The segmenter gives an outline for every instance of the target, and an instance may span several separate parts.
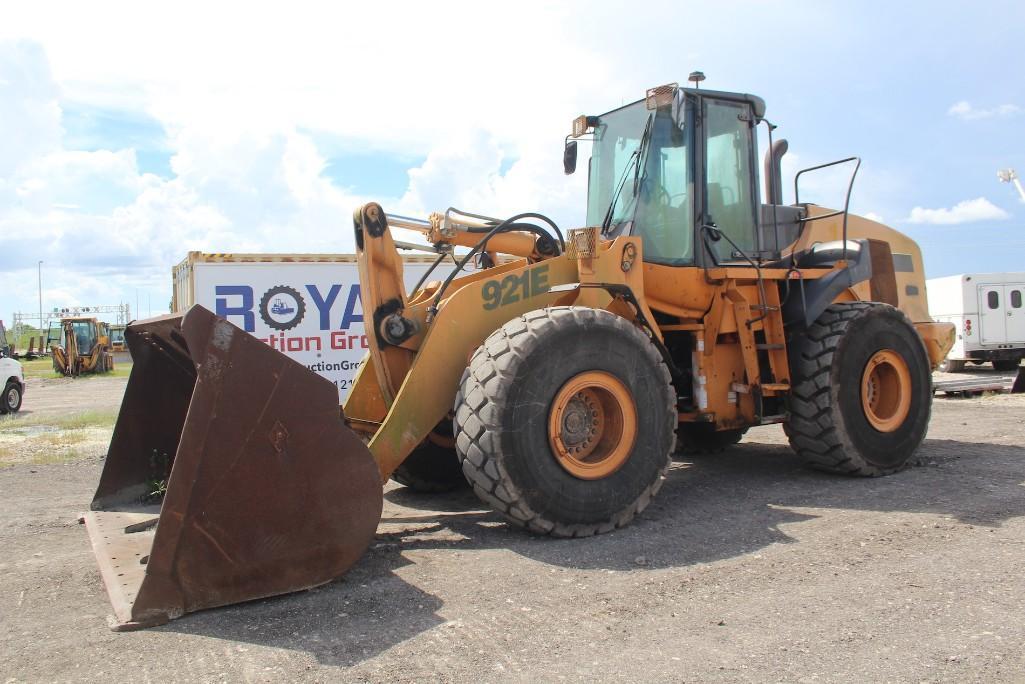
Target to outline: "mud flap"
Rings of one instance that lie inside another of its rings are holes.
[[[344,425],[335,385],[200,306],[183,314],[145,320],[127,327],[125,337],[135,361],[97,491],[84,520],[120,630],[157,625],[190,612],[314,587],[340,576],[362,555],[373,536],[382,510],[382,489],[378,470],[365,444]]]

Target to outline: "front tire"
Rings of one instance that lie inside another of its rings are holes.
[[[784,428],[795,451],[812,467],[833,472],[867,476],[885,475],[904,469],[925,436],[931,411],[932,396],[930,366],[925,347],[912,324],[902,312],[887,304],[859,302],[832,304],[811,327],[790,343],[792,386],[789,402],[790,417]]]
[[[20,384],[11,380],[5,385],[2,396],[0,396],[0,413],[6,414],[9,413],[15,413],[20,410],[22,404],[23,390]]]
[[[563,537],[584,537],[626,525],[648,505],[664,481],[674,447],[676,421],[675,398],[668,369],[651,341],[637,328],[614,313],[582,307],[557,307],[530,312],[509,322],[490,335],[476,351],[460,383],[455,405],[456,448],[464,473],[478,496],[513,524],[541,534]]]

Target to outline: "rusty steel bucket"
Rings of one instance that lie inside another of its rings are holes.
[[[362,554],[372,539],[382,511],[382,490],[379,472],[365,444],[345,426],[335,385],[200,306],[194,306],[185,314],[148,319],[128,326],[125,336],[134,364],[91,510],[83,517],[120,630],[158,625],[189,612],[315,587],[342,575]]]

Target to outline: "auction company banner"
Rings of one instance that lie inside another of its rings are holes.
[[[361,305],[357,265],[353,263],[323,262],[235,262],[202,263],[193,264],[195,303],[202,305],[334,383],[338,389],[340,400],[346,396],[368,348]],[[407,290],[411,290],[430,266],[425,263],[405,263],[404,278]],[[454,266],[440,265],[430,276],[431,280],[444,279]]]

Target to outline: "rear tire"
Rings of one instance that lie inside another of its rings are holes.
[[[706,423],[682,423],[677,430],[677,449],[679,454],[708,454],[719,453],[740,442],[747,431],[747,428],[716,431],[713,425]]]
[[[429,439],[412,452],[393,473],[391,478],[413,491],[421,493],[440,493],[467,486],[467,482],[454,449],[436,444]]]
[[[9,381],[4,388],[2,396],[0,396],[0,413],[6,414],[11,413],[15,413],[20,410],[22,404],[23,390],[20,384],[13,381]]]
[[[784,427],[794,450],[812,467],[833,472],[867,476],[885,475],[904,469],[925,436],[931,411],[932,394],[929,358],[920,337],[904,313],[887,304],[857,302],[832,304],[812,326],[790,343],[792,389],[789,399],[790,418]]]
[[[1000,372],[1007,372],[1016,371],[1021,363],[1020,359],[1005,359],[1003,360],[996,360],[992,361],[994,370]]]
[[[648,505],[664,481],[675,442],[676,410],[669,372],[651,341],[631,323],[610,312],[582,307],[557,307],[530,312],[509,322],[490,335],[476,351],[461,381],[455,404],[456,449],[464,472],[478,496],[513,524],[541,534],[563,537],[585,537],[626,525]]]

